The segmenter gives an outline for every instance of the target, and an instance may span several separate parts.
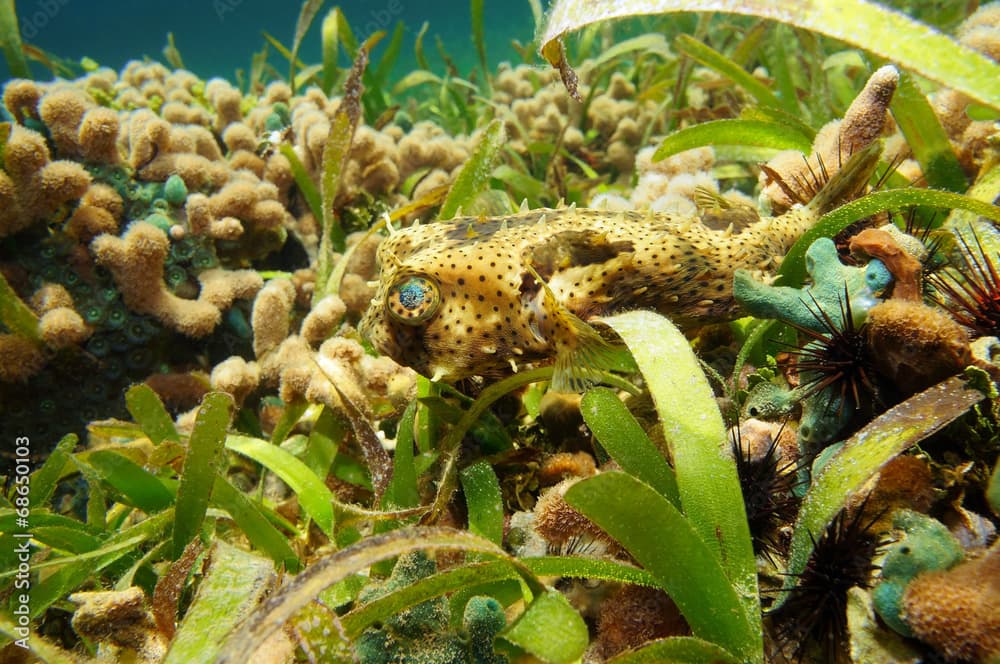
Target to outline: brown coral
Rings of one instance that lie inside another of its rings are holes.
[[[82,157],[88,161],[114,165],[122,161],[121,155],[118,150],[118,141],[120,126],[117,113],[111,109],[101,107],[87,111],[83,117],[78,132],[78,141]]]
[[[252,316],[252,326],[254,333],[254,353],[258,359],[262,358],[285,340],[289,334],[290,317],[295,300],[295,290],[291,282],[285,279],[275,279],[267,283],[260,291],[254,301]]]
[[[1000,656],[1000,547],[994,545],[983,557],[966,561],[949,570],[921,574],[908,585],[903,598],[903,618],[919,639],[931,645],[951,661],[991,662]]]
[[[212,371],[210,379],[212,389],[226,392],[231,395],[238,406],[242,405],[247,396],[258,387],[260,380],[260,373],[259,366],[253,362],[248,362],[239,356],[233,356],[218,364]]]
[[[52,140],[59,153],[68,156],[80,156],[79,130],[84,114],[94,106],[90,98],[80,90],[67,88],[50,92],[43,97],[39,105],[39,113],[42,120],[47,126]]]
[[[221,310],[229,307],[235,299],[252,297],[262,286],[262,280],[256,272],[248,270],[241,271],[207,270],[198,275],[202,286],[198,300],[186,300],[169,291],[163,280],[164,264],[170,243],[163,231],[145,221],[133,224],[123,238],[110,235],[99,236],[91,244],[91,250],[96,260],[111,272],[127,306],[134,312],[152,315],[169,327],[191,337],[202,337],[212,332],[221,319]]]
[[[773,214],[779,214],[789,209],[793,204],[808,202],[823,184],[823,174],[832,175],[847,161],[850,155],[862,150],[879,137],[886,128],[888,107],[899,80],[898,70],[891,66],[884,66],[873,73],[863,89],[848,108],[842,120],[836,120],[823,127],[814,139],[812,154],[805,160],[799,152],[791,151],[781,153],[771,160],[762,172],[763,196],[770,201]]]
[[[42,315],[51,310],[61,307],[73,307],[73,298],[62,284],[46,283],[33,294],[30,301],[30,306],[38,315]]]
[[[12,334],[0,334],[0,382],[14,383],[26,381],[43,367],[45,363],[45,356],[40,348],[28,340],[20,336]]]
[[[6,173],[0,173],[0,237],[11,235],[28,227],[37,221],[47,219],[60,207],[83,196],[90,185],[91,179],[86,170],[76,162],[62,161],[49,162],[49,152],[42,137],[36,132],[14,125],[4,151],[3,159]]]
[[[967,332],[942,310],[909,300],[892,299],[873,306],[868,315],[867,331],[873,361],[880,372],[909,394],[920,391],[962,370],[971,360]]]
[[[321,300],[307,315],[303,321],[301,328],[301,335],[313,346],[319,346],[324,340],[332,335],[343,320],[347,310],[343,301],[337,295],[329,295]]]
[[[61,349],[80,345],[90,336],[91,331],[84,322],[82,318],[72,307],[60,306],[47,311],[39,320],[39,333],[47,346],[54,349]]]
[[[38,104],[42,95],[42,91],[34,81],[23,79],[12,79],[5,85],[3,95],[3,103],[5,107],[13,116],[17,122],[22,123],[29,117],[38,118]]]

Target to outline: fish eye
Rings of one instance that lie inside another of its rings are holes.
[[[410,324],[417,324],[427,320],[435,313],[440,303],[440,291],[437,284],[432,279],[422,276],[408,275],[399,279],[392,285],[387,294],[386,307],[391,316],[403,323]]]

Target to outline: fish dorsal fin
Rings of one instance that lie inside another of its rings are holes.
[[[538,314],[546,318],[543,335],[556,353],[550,389],[556,392],[580,392],[601,381],[602,373],[623,367],[623,349],[614,346],[601,337],[595,329],[568,310],[556,297],[551,288],[530,265],[526,267],[542,288],[542,300]]]
[[[695,187],[694,194],[694,204],[701,210],[726,210],[732,208],[732,203],[722,195],[706,187],[700,185]]]

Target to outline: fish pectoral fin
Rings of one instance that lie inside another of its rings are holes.
[[[567,311],[573,326],[574,342],[557,347],[556,355],[550,389],[556,392],[570,392],[579,393],[602,381],[605,373],[616,370],[622,371],[634,366],[627,350],[624,346],[614,345],[607,341],[591,326]]]
[[[558,301],[553,292],[538,273],[529,264],[528,269],[543,290],[540,313],[545,319],[544,330],[539,330],[556,352],[550,389],[557,392],[581,392],[600,381],[606,371],[627,369],[633,365],[626,349],[622,346],[615,346],[603,338],[594,328],[574,314]]]

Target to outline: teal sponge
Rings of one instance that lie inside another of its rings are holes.
[[[873,602],[877,613],[893,630],[907,637],[912,636],[912,631],[902,618],[902,602],[907,585],[918,575],[924,572],[949,569],[964,558],[964,549],[943,524],[929,516],[910,510],[900,510],[894,517],[893,526],[903,532],[904,536],[889,547],[882,563],[881,580],[872,592]]]

